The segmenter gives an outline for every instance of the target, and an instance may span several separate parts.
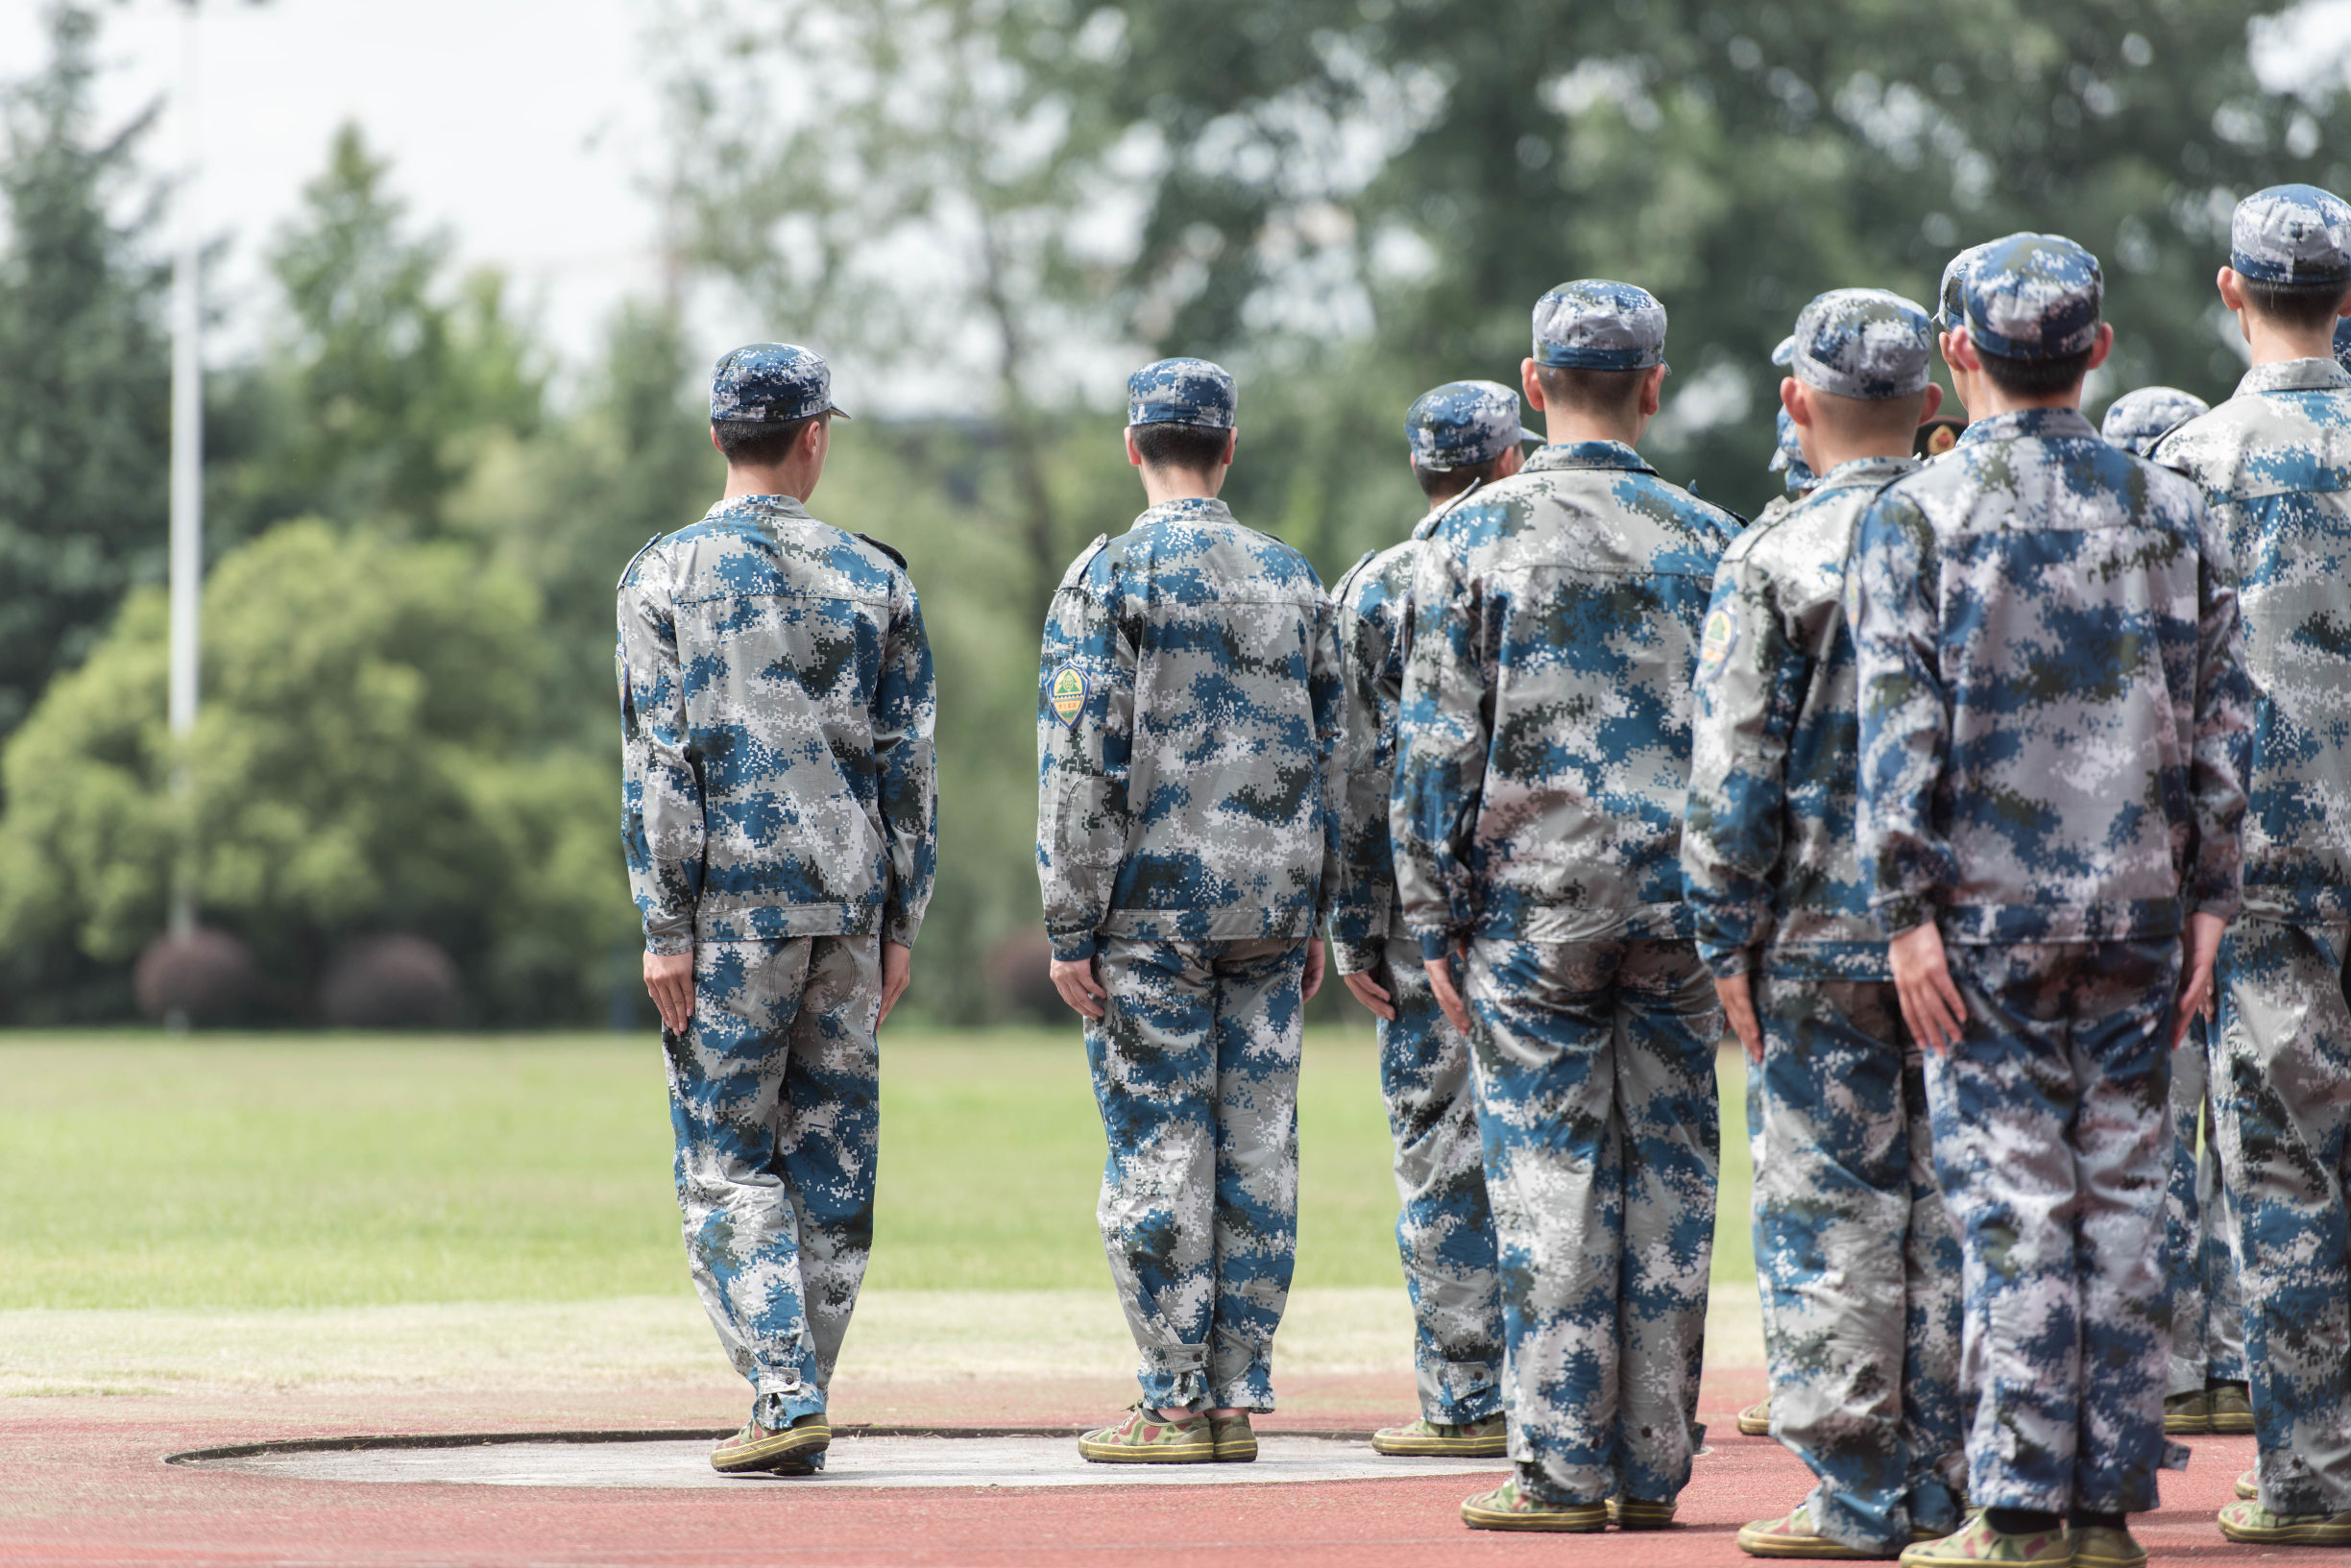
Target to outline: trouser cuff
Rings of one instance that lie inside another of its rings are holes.
[[[827,1409],[824,1391],[806,1380],[763,1380],[755,1385],[753,1418],[759,1425],[771,1431],[783,1430],[802,1416],[821,1413]]]

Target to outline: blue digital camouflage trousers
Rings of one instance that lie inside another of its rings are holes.
[[[2173,1139],[2168,1105],[2169,1028],[2179,971],[2178,942],[2164,941],[1950,946],[1950,970],[1968,1009],[1963,1039],[1925,1059],[1936,1168],[1963,1248],[1965,1354],[1983,1380],[1967,1435],[1970,1501],[1987,1507],[2053,1511],[2143,1511],[2157,1505],[2157,1472],[2177,1451],[2161,1434],[2169,1344],[2163,1221]]]
[[[2261,1502],[2278,1512],[2351,1510],[2351,1272],[2347,1272],[2346,1174],[2351,1172],[2351,1016],[2339,988],[2346,934],[2340,929],[2307,929],[2247,916],[2231,929],[2220,949],[2218,1021],[2211,1087],[2215,1127],[2236,1234],[2245,1350],[2256,1426]]]
[[[1806,1461],[1818,1480],[1806,1511],[1821,1534],[1866,1552],[1892,1556],[1920,1532],[1942,1534],[1957,1525],[1956,1487],[1961,1484],[1960,1248],[1935,1180],[1922,1063],[1890,982],[1765,977],[1755,998],[1766,1039],[1761,1094],[1762,1137],[1755,1188],[1775,1436]]]
[[[2220,1179],[2217,1137],[2201,1137],[2207,1119],[2208,1049],[2206,1025],[2199,1018],[2171,1056],[2170,1110],[2174,1141],[2167,1208],[2166,1268],[2172,1294],[2172,1342],[2168,1395],[2202,1391],[2212,1380],[2245,1382],[2241,1307],[2230,1240],[2232,1226]]]
[[[879,1072],[876,1023],[881,998],[878,935],[697,944],[694,1012],[685,1037],[664,1032],[677,1160],[675,1173],[691,1278],[733,1365],[754,1387],[754,1418],[771,1429],[825,1409],[829,1383],[870,1256],[878,1143]]]
[[[1097,977],[1108,996],[1103,1019],[1085,1024],[1087,1051],[1108,1147],[1097,1216],[1112,1274],[1140,1354],[1139,1380],[1147,1406],[1273,1410],[1270,1349],[1287,1300],[1295,1261],[1297,1179],[1297,1086],[1300,1058],[1305,945],[1296,939],[1179,942],[1105,937],[1097,951]]]
[[[1624,939],[1554,943],[1481,939],[1471,944],[1467,975],[1478,1113],[1500,1260],[1507,1362],[1504,1381],[1510,1452],[1522,1491],[1548,1503],[1590,1503],[1612,1494],[1660,1503],[1679,1496],[1705,1431],[1695,1420],[1715,1209],[1719,1125],[1714,1059],[1723,1021],[1709,976],[1686,939]]]
[[[1501,1410],[1504,1351],[1496,1251],[1467,1042],[1439,1009],[1416,942],[1391,938],[1376,979],[1389,990],[1398,1016],[1378,1024],[1381,1085],[1393,1139],[1400,1207],[1395,1235],[1415,1320],[1415,1361],[1421,1414],[1432,1423],[1466,1424],[1488,1418]]]

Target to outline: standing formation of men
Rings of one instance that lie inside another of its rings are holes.
[[[1427,516],[1324,592],[1309,564],[1218,499],[1238,444],[1234,379],[1205,360],[1159,360],[1129,379],[1127,444],[1148,509],[1072,564],[1049,610],[1040,666],[1038,863],[1055,989],[1080,1017],[1107,1148],[1097,1220],[1138,1353],[1138,1404],[1079,1443],[1099,1463],[1249,1461],[1295,1257],[1300,1025],[1325,959],[1377,1020],[1420,1411],[1373,1439],[1380,1453],[1507,1458],[1510,1478],[1462,1506],[1472,1529],[1666,1529],[1692,1472],[1717,1178],[1716,1044],[1728,1030],[1747,1053],[1757,1264],[1772,1397],[1744,1416],[1802,1458],[1816,1484],[1788,1512],[1739,1532],[1753,1556],[2140,1568],[2128,1523],[2182,1455],[2166,1433],[2254,1430],[2261,1457],[2219,1527],[2246,1543],[2351,1544],[2351,377],[2336,354],[2351,301],[2351,206],[2311,186],[2277,186],[2240,204],[2218,286],[2254,366],[2218,408],[2165,387],[2117,398],[2100,432],[2078,406],[2112,343],[2097,259],[2059,235],[2011,234],[1952,258],[1933,310],[1872,288],[1819,295],[1781,346],[1781,496],[1751,525],[1662,479],[1637,452],[1665,379],[1666,309],[1628,282],[1566,282],[1538,301],[1520,387],[1547,435],[1523,458],[1518,393],[1492,381],[1447,382],[1412,405],[1405,435]],[[903,989],[935,859],[930,660],[903,560],[807,515],[836,411],[815,355],[767,344],[722,360],[712,402],[728,492],[703,521],[646,546],[620,585],[628,846],[669,1063],[680,1199],[693,1279],[754,1402],[717,1468],[803,1474],[823,1462],[825,1389],[871,1245],[878,1025]],[[1937,350],[1969,421],[1938,418]]]

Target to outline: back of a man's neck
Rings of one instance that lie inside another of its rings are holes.
[[[2333,355],[2332,326],[2311,334],[2295,333],[2270,324],[2253,321],[2247,335],[2251,365],[2258,366],[2279,364],[2310,359],[2331,359]]]
[[[1639,432],[1636,428],[1580,417],[1547,417],[1545,426],[1547,445],[1558,446],[1611,443],[1631,447],[1636,446]]]
[[[1148,507],[1156,507],[1185,500],[1216,500],[1221,491],[1222,475],[1212,476],[1176,469],[1141,469],[1140,472]]]

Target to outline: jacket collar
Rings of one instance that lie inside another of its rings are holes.
[[[1986,416],[1970,423],[1959,438],[1962,443],[1979,443],[1998,440],[2074,438],[2100,439],[2096,428],[2077,408],[2028,408]]]
[[[2332,357],[2297,359],[2254,366],[2242,378],[2236,390],[2239,395],[2311,390],[2351,390],[2351,375]]]
[[[1629,446],[1615,441],[1588,441],[1545,446],[1527,458],[1522,471],[1542,471],[1580,469],[1600,469],[1635,471],[1653,474],[1657,471]]]
[[[1820,478],[1810,494],[1817,495],[1832,490],[1853,487],[1877,488],[1920,467],[1919,459],[1912,457],[1873,456],[1854,459],[1839,465]]]

